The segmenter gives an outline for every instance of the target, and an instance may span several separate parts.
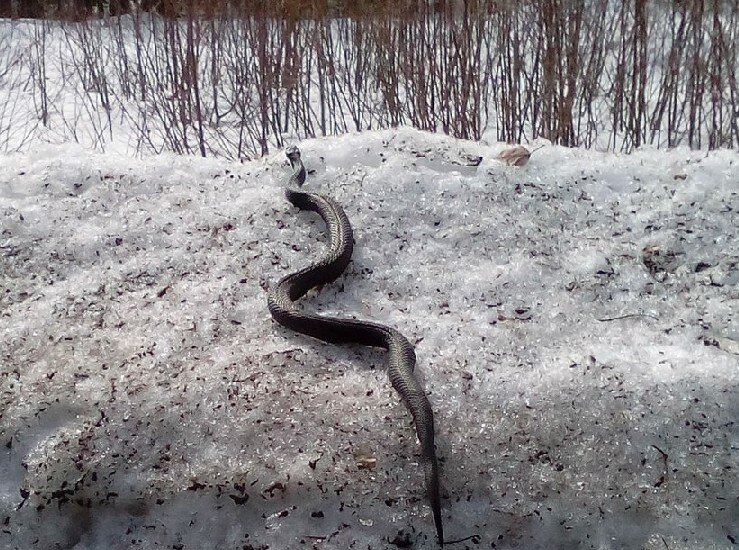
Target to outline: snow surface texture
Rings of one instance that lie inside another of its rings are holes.
[[[402,129],[300,143],[310,174],[307,188],[331,194],[343,205],[355,228],[357,247],[347,275],[310,298],[308,305],[332,315],[352,315],[397,327],[417,346],[418,370],[436,413],[438,450],[442,462],[445,524],[448,540],[474,536],[450,548],[730,548],[739,537],[737,479],[739,350],[739,156],[736,152],[640,151],[630,157],[544,146],[523,169],[492,161],[503,145],[488,146]],[[386,380],[383,352],[361,347],[327,345],[276,326],[266,308],[266,288],[323,253],[323,223],[314,215],[297,211],[284,200],[282,189],[290,171],[282,154],[247,164],[169,156],[141,159],[86,153],[75,146],[47,146],[0,158],[1,261],[0,548],[130,548],[363,549],[436,547],[409,415]],[[468,157],[483,156],[479,167],[466,166]]]

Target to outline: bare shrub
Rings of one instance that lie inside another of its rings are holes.
[[[132,135],[135,149],[244,158],[266,154],[286,140],[408,124],[425,130],[445,132],[464,139],[478,139],[486,132],[501,141],[520,142],[542,137],[563,145],[628,150],[647,144],[717,148],[739,145],[737,75],[739,4],[721,0],[670,2],[631,0],[531,0],[516,2],[487,0],[336,2],[309,0],[270,2],[259,0],[168,0],[101,3],[96,1],[37,2],[34,9],[60,20],[29,24],[29,48],[8,65],[6,83],[30,81],[38,127],[28,133],[51,132],[102,148],[120,133]],[[5,126],[22,95],[1,110]],[[63,46],[49,40],[62,28]],[[76,93],[75,107],[62,104]]]
[[[36,89],[32,82],[33,76],[29,71],[28,60],[28,51],[25,47],[30,41],[29,37],[14,23],[6,21],[0,23],[0,149],[5,151],[19,149],[26,145],[33,136],[35,129],[35,123],[29,123],[29,118],[36,114],[28,112],[27,90]]]

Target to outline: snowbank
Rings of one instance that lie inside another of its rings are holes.
[[[310,188],[331,194],[343,204],[356,230],[355,258],[344,278],[317,293],[308,304],[327,313],[353,315],[395,326],[417,344],[418,369],[435,411],[444,489],[444,513],[448,540],[476,536],[451,548],[729,548],[736,541],[739,350],[739,156],[736,152],[640,151],[630,157],[545,146],[524,168],[504,167],[491,159],[501,149],[403,129],[303,142]],[[48,146],[0,158],[1,371],[0,375],[0,546],[8,548],[352,548],[435,547],[410,418],[386,379],[381,351],[323,344],[275,326],[266,308],[266,288],[320,254],[324,234],[319,218],[292,209],[281,193],[289,171],[282,155],[246,164],[169,156],[140,159],[88,153],[73,146]],[[476,154],[484,158],[479,167],[466,166]]]

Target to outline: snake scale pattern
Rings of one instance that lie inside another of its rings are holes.
[[[333,282],[342,274],[351,259],[354,241],[351,225],[342,207],[328,196],[301,191],[307,175],[298,148],[290,147],[285,151],[293,170],[286,189],[286,199],[300,209],[317,212],[326,224],[329,240],[327,252],[320,260],[296,272],[283,277],[268,293],[268,307],[275,321],[287,328],[330,343],[351,343],[387,349],[387,366],[389,379],[413,417],[422,453],[421,461],[424,470],[427,496],[432,510],[439,544],[443,546],[443,531],[439,490],[439,477],[434,438],[434,423],[432,409],[423,389],[413,374],[416,359],[413,347],[405,337],[396,330],[373,322],[328,317],[302,311],[294,303],[316,286]]]

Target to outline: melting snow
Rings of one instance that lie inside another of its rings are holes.
[[[739,346],[739,154],[643,150],[627,156],[545,146],[522,168],[504,166],[493,158],[503,148],[402,129],[301,142],[311,188],[339,199],[353,223],[358,246],[346,276],[312,296],[307,305],[331,314],[351,315],[393,325],[417,344],[418,370],[435,410],[443,473],[445,526],[449,540],[475,536],[449,548],[729,548],[739,539],[737,485]],[[283,154],[247,164],[171,156],[137,159],[48,145],[0,158],[1,369],[0,386],[0,546],[7,548],[269,548],[370,549],[435,547],[410,418],[386,379],[381,351],[325,345],[273,324],[266,307],[266,288],[321,254],[324,236],[320,219],[292,208],[282,197],[288,170]],[[466,165],[476,155],[484,158],[478,167]]]

